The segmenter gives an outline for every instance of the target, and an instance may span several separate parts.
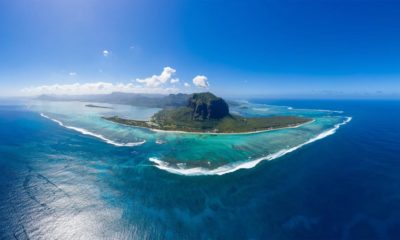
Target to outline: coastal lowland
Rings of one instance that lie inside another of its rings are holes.
[[[283,128],[295,127],[312,121],[314,119],[294,116],[281,116],[259,117],[250,118],[229,113],[229,107],[225,100],[216,96],[208,92],[203,93],[195,93],[189,96],[185,106],[172,108],[165,108],[154,114],[149,121],[145,121],[121,118],[117,116],[107,117],[102,117],[110,121],[131,126],[147,128],[152,130],[167,131],[175,131],[201,133],[248,133],[264,131]]]

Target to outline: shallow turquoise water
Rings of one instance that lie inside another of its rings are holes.
[[[136,151],[143,151],[148,153],[150,162],[159,168],[176,174],[191,175],[220,175],[228,173],[244,168],[251,168],[263,160],[273,160],[304,145],[323,138],[332,134],[342,125],[350,121],[351,117],[345,115],[340,111],[313,109],[296,109],[292,107],[261,104],[255,104],[244,102],[237,106],[233,107],[231,111],[241,115],[254,117],[261,116],[286,115],[302,116],[313,118],[314,122],[295,128],[282,129],[251,134],[196,134],[165,132],[156,132],[146,129],[127,126],[110,122],[101,118],[103,116],[120,116],[140,120],[147,120],[160,109],[153,109],[120,105],[102,104],[98,105],[111,107],[112,109],[84,107],[88,103],[76,102],[57,102],[37,101],[29,103],[29,109],[38,112],[44,117],[72,130],[95,137],[112,144],[120,146],[137,146]]]

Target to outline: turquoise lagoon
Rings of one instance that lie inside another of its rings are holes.
[[[90,103],[82,102],[65,102],[33,101],[28,103],[28,108],[45,118],[61,126],[92,138],[120,147],[132,148],[135,153],[147,159],[148,163],[142,166],[154,166],[161,170],[176,174],[191,176],[202,175],[221,175],[233,172],[240,169],[247,169],[255,167],[259,162],[266,160],[273,160],[298,149],[305,145],[324,138],[335,133],[341,126],[349,122],[352,118],[343,112],[323,109],[298,109],[288,106],[280,106],[243,102],[231,108],[231,112],[242,116],[257,117],[280,115],[290,115],[308,117],[315,121],[293,128],[280,129],[262,132],[245,134],[200,134],[173,132],[164,132],[118,124],[105,120],[103,116],[115,116],[140,120],[147,120],[160,109],[101,103],[95,105],[110,107],[108,108],[93,108],[85,106]]]

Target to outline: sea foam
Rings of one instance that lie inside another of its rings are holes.
[[[267,112],[271,109],[267,108],[253,108],[253,110],[258,111]]]
[[[97,138],[100,139],[109,144],[120,147],[131,147],[140,145],[145,143],[146,142],[145,140],[138,142],[134,142],[122,143],[111,140],[107,138],[100,134],[94,133],[88,130],[81,128],[70,126],[64,124],[60,121],[56,119],[54,119],[42,113],[40,113],[41,116],[54,122],[65,128],[73,130],[85,135],[89,135]]]
[[[342,114],[345,112],[340,110],[335,110],[319,109],[313,109],[297,108],[289,107],[286,109],[291,110],[305,111],[309,111],[324,112],[328,112]]]
[[[222,175],[236,171],[240,169],[249,169],[254,167],[262,161],[267,160],[272,160],[278,158],[296,150],[306,145],[316,141],[322,139],[335,133],[342,125],[346,124],[352,120],[352,117],[348,117],[342,122],[337,124],[332,128],[319,134],[316,136],[303,143],[288,149],[283,149],[275,153],[259,158],[250,161],[227,164],[214,169],[208,169],[201,167],[189,168],[177,167],[173,167],[168,163],[161,160],[153,157],[148,159],[154,163],[157,168],[176,174],[189,176],[210,175]]]

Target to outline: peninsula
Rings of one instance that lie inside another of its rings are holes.
[[[149,121],[144,121],[121,118],[117,116],[107,117],[102,117],[110,121],[131,126],[148,128],[153,130],[172,131],[178,131],[200,133],[247,133],[271,130],[275,129],[284,128],[295,127],[312,121],[313,119],[293,116],[282,116],[260,117],[250,118],[232,114],[229,111],[229,107],[224,99],[220,98],[209,92],[203,93],[195,93],[189,96],[185,107],[173,108],[166,108],[153,115]]]

